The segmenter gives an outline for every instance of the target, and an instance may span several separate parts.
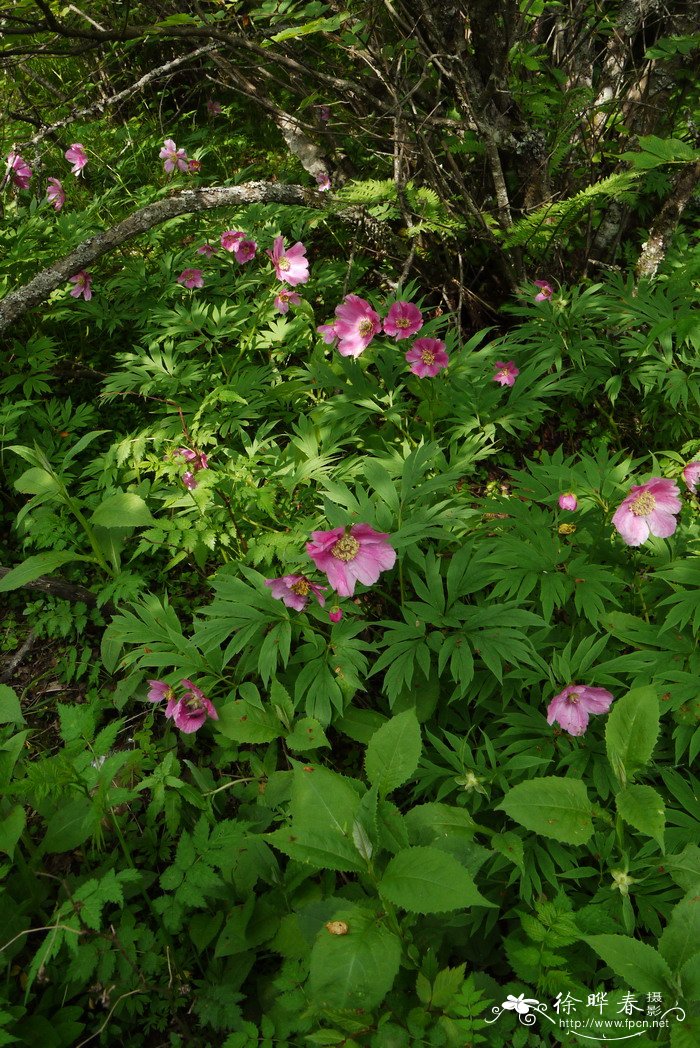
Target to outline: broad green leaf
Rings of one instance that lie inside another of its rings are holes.
[[[697,1002],[700,1001],[700,952],[696,952],[693,956],[689,958],[683,966],[680,972],[680,978],[683,995],[686,1000]]]
[[[608,716],[605,736],[608,759],[619,782],[624,786],[650,760],[659,732],[659,705],[655,686],[648,686],[632,690],[614,703]]]
[[[40,554],[30,557],[21,564],[11,570],[4,578],[0,579],[0,593],[7,592],[21,587],[45,574],[49,574],[58,568],[70,562],[91,560],[91,558],[76,553],[64,552],[50,552]]]
[[[494,905],[479,893],[471,876],[453,856],[433,847],[417,846],[402,850],[391,859],[378,886],[380,894],[396,905],[411,912],[426,914],[445,912],[477,905],[490,907]]]
[[[347,903],[335,912],[332,919],[320,929],[312,950],[308,988],[316,1007],[324,1008],[355,1009],[369,1010],[378,1006],[392,986],[399,969],[401,954],[401,941],[381,921],[377,913]]]
[[[524,869],[524,847],[523,840],[515,833],[511,831],[507,831],[502,833],[493,835],[489,842],[492,848],[503,855],[522,870]]]
[[[568,844],[584,844],[593,834],[592,809],[583,781],[570,778],[548,776],[521,783],[510,790],[498,807],[526,829]]]
[[[625,935],[603,935],[585,936],[584,939],[609,967],[630,987],[640,993],[657,992],[666,989],[673,993],[673,983],[671,971],[665,959],[651,946]]]
[[[680,969],[692,956],[700,951],[700,899],[695,893],[691,893],[676,905],[671,913],[669,920],[659,940],[659,951],[674,971]]]
[[[700,847],[690,843],[677,855],[665,856],[664,865],[676,883],[686,891],[700,890]]]
[[[376,710],[362,709],[351,706],[345,716],[334,722],[334,728],[350,738],[354,741],[364,745],[368,744],[372,737],[383,724],[387,723],[387,718]]]
[[[618,792],[615,798],[616,806],[620,815],[628,824],[647,836],[654,838],[658,843],[663,852],[664,849],[665,807],[661,796],[652,787],[643,785],[629,785]]]
[[[154,520],[146,503],[140,496],[133,492],[120,492],[105,499],[95,510],[91,519],[93,523],[107,528],[116,527],[135,527],[154,524]]]
[[[25,719],[22,713],[19,699],[13,689],[0,683],[0,724],[5,724],[9,723],[20,724],[24,723]]]
[[[322,834],[295,830],[290,827],[279,829],[264,835],[263,840],[293,859],[313,866],[320,870],[328,869],[346,872],[366,872],[366,867],[351,838],[336,832],[328,831]]]
[[[269,709],[262,709],[256,705],[244,699],[239,699],[228,703],[219,710],[219,720],[213,724],[215,729],[222,733],[225,737],[241,743],[257,743],[268,742],[283,735],[283,728],[277,717]]]
[[[12,858],[17,843],[23,832],[26,822],[26,815],[24,809],[20,804],[11,808],[8,813],[4,817],[0,817],[0,851]]]
[[[33,467],[23,473],[15,482],[15,486],[19,492],[35,495],[50,496],[60,493],[60,485],[57,479],[45,469],[38,467]]]
[[[97,828],[99,818],[92,802],[86,798],[79,798],[69,802],[52,814],[48,819],[48,829],[42,844],[42,850],[49,853],[58,853],[70,851],[78,847],[86,841]]]
[[[295,764],[293,771],[293,783],[290,810],[294,832],[298,830],[320,834],[328,830],[344,835],[350,834],[360,802],[360,796],[349,779],[320,765],[305,765]]]
[[[285,741],[287,748],[296,752],[301,752],[330,746],[323,728],[315,718],[305,717],[296,721],[292,730],[287,737]]]
[[[435,802],[415,806],[408,811],[404,818],[411,842],[415,844],[431,844],[436,838],[454,835],[471,839],[478,828],[467,810],[442,803]]]
[[[370,783],[378,788],[380,795],[384,796],[408,780],[417,767],[421,751],[421,736],[419,723],[414,711],[410,709],[393,717],[372,736],[365,755],[365,768]]]

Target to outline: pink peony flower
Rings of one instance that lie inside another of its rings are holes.
[[[172,687],[163,681],[155,680],[149,680],[148,683],[150,686],[147,696],[148,701],[155,703],[165,700],[170,701],[174,696],[174,691]]]
[[[188,734],[196,732],[205,722],[209,718],[218,721],[218,715],[213,705],[203,692],[190,681],[186,679],[181,681],[182,687],[186,689],[182,698],[176,700],[174,696],[169,699],[165,712],[166,718],[172,718],[177,728]]]
[[[48,201],[53,204],[53,206],[57,212],[61,210],[66,200],[66,196],[61,183],[58,179],[53,177],[48,179],[47,196]]]
[[[547,723],[551,725],[556,721],[568,733],[575,736],[583,735],[586,730],[590,714],[607,713],[613,700],[613,696],[607,689],[570,684],[551,700],[547,712]]]
[[[205,453],[192,450],[185,447],[180,447],[174,454],[179,456],[192,465],[192,468],[196,471],[200,469],[208,469],[208,459]]]
[[[506,363],[497,361],[495,364],[497,370],[493,376],[493,380],[502,385],[512,387],[516,378],[520,373],[514,362],[510,361]]]
[[[324,171],[316,174],[315,179],[316,180],[319,192],[324,192],[331,189],[331,181],[328,173]]]
[[[324,342],[329,345],[333,343],[337,338],[337,331],[334,323],[317,326],[317,332],[321,335]]]
[[[81,143],[73,143],[64,154],[65,158],[72,164],[71,173],[78,177],[88,162],[88,159],[84,147]]]
[[[245,239],[245,232],[229,230],[221,234],[220,240],[221,246],[225,251],[233,252],[239,241]]]
[[[237,262],[240,264],[244,264],[252,260],[255,256],[257,249],[257,243],[251,239],[239,239],[232,249]]]
[[[212,100],[208,100],[206,104],[207,110],[210,116],[219,116],[222,112],[222,108],[220,103]]]
[[[285,605],[299,611],[303,611],[309,602],[310,594],[316,597],[321,607],[326,603],[322,592],[327,588],[311,582],[302,575],[296,574],[290,574],[277,579],[266,579],[264,584],[270,588],[272,596],[283,601]]]
[[[185,150],[177,147],[173,139],[166,139],[159,153],[159,157],[164,160],[164,171],[170,175],[176,167],[183,173],[188,171],[189,165],[189,161]]]
[[[682,472],[682,475],[687,487],[692,494],[696,492],[697,485],[700,480],[700,461],[696,460],[697,461],[692,461],[685,466]]]
[[[267,250],[266,253],[273,262],[277,279],[281,282],[294,286],[309,281],[309,264],[305,256],[306,248],[300,241],[288,249],[285,249],[283,236],[277,236],[274,241],[273,251]]]
[[[213,255],[217,253],[217,248],[207,242],[196,249],[196,253],[210,259]]]
[[[423,325],[422,315],[419,309],[412,303],[405,301],[396,301],[390,308],[383,324],[383,329],[386,334],[392,337],[397,341],[411,337],[419,331]]]
[[[298,305],[302,301],[300,295],[296,292],[285,289],[279,289],[274,301],[275,308],[281,313],[285,314],[289,311],[290,305]]]
[[[85,301],[89,301],[92,296],[91,284],[92,278],[88,272],[84,271],[80,271],[79,273],[69,278],[70,282],[74,283],[75,287],[69,292],[72,297],[77,298],[82,295]]]
[[[329,619],[332,623],[336,623],[342,620],[343,616],[343,611],[337,606],[335,606],[330,609],[329,614]]]
[[[541,290],[534,298],[535,303],[548,300],[554,295],[554,290],[550,284],[545,281],[537,280],[533,282],[535,286],[540,288]]]
[[[189,289],[204,287],[204,280],[202,270],[194,268],[185,268],[177,279],[178,283]]]
[[[434,377],[449,364],[449,358],[445,350],[445,343],[440,339],[426,338],[417,339],[411,349],[405,355],[405,360],[411,364],[410,371],[420,377]]]
[[[7,159],[7,175],[11,182],[20,189],[28,189],[33,172],[29,166],[19,153],[13,152],[9,152]]]
[[[356,357],[361,355],[374,338],[381,330],[381,319],[367,301],[353,294],[349,294],[335,310],[336,320],[333,325],[338,341],[338,350],[341,355]]]
[[[197,174],[201,171],[202,164],[200,160],[192,158],[187,160],[187,171],[189,175]]]
[[[577,497],[571,492],[560,494],[558,501],[559,509],[570,511],[575,511],[578,506]]]
[[[642,544],[652,535],[666,539],[675,532],[677,525],[676,515],[681,509],[678,486],[671,480],[660,478],[652,478],[649,482],[638,486],[632,486],[630,493],[623,501],[613,516],[612,523],[627,545],[638,546]]]
[[[306,544],[306,550],[318,569],[325,573],[330,584],[339,596],[353,596],[356,582],[371,586],[377,581],[381,572],[391,569],[396,562],[396,552],[388,541],[388,534],[375,532],[368,524],[358,524],[347,528],[340,527],[329,531],[312,532],[312,541]]]

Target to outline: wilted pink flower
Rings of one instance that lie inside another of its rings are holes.
[[[516,378],[520,373],[514,362],[510,361],[506,363],[497,361],[495,364],[497,370],[493,376],[493,380],[502,385],[512,387]]]
[[[189,289],[204,287],[204,280],[202,270],[194,268],[185,268],[177,279],[178,283]]]
[[[285,249],[283,236],[277,236],[274,241],[273,251],[267,250],[266,253],[273,262],[277,279],[281,282],[294,286],[309,281],[309,264],[305,256],[306,248],[300,241],[288,249]]]
[[[193,158],[187,160],[187,172],[192,175],[193,174],[197,174],[201,170],[202,164],[198,159]]]
[[[419,331],[423,325],[422,315],[419,309],[412,303],[405,301],[396,301],[390,308],[383,324],[383,329],[386,334],[392,337],[397,341],[411,337]]]
[[[334,623],[341,621],[343,617],[343,611],[337,606],[335,606],[330,609],[329,614],[329,620]]]
[[[19,153],[13,152],[9,152],[7,159],[7,168],[8,176],[12,183],[20,189],[27,189],[32,176],[32,170]]]
[[[282,600],[285,605],[299,611],[303,611],[310,599],[310,594],[316,597],[321,607],[326,603],[322,593],[326,587],[320,586],[311,582],[302,575],[296,574],[290,574],[277,579],[265,579],[265,585],[269,587],[273,597]]]
[[[174,696],[174,690],[171,686],[164,682],[159,680],[149,680],[148,683],[150,686],[147,696],[148,701],[155,703],[165,700],[170,701]]]
[[[220,103],[212,100],[208,100],[206,104],[207,110],[210,116],[216,116],[222,114],[222,108]]]
[[[190,734],[195,732],[204,724],[208,717],[214,720],[218,720],[218,715],[213,705],[203,692],[187,679],[181,681],[182,687],[186,689],[183,697],[177,700],[173,697],[169,700],[165,712],[166,718],[172,718],[176,726],[184,733]]]
[[[558,501],[559,509],[570,511],[576,511],[578,504],[575,494],[571,492],[560,494]]]
[[[88,162],[88,159],[84,147],[81,143],[73,143],[64,154],[65,158],[72,164],[71,173],[78,177]]]
[[[321,335],[324,342],[329,345],[335,341],[337,337],[337,332],[334,323],[317,326],[317,332]]]
[[[377,581],[381,572],[391,569],[396,561],[396,552],[388,541],[389,534],[375,532],[368,524],[358,524],[348,528],[341,527],[328,531],[312,532],[312,541],[306,544],[307,552],[318,568],[326,574],[330,584],[339,596],[353,596],[356,581],[369,586]]]
[[[550,300],[554,293],[554,290],[548,282],[540,280],[535,280],[534,285],[542,290],[533,298],[537,302]]]
[[[61,183],[58,179],[53,177],[48,179],[47,196],[48,201],[53,204],[56,211],[60,211],[65,202],[66,196]]]
[[[692,461],[685,466],[682,472],[682,475],[688,489],[693,493],[696,491],[697,485],[700,480],[700,461]]]
[[[324,122],[329,121],[331,113],[329,106],[325,105],[319,105],[317,107],[319,119]]]
[[[240,264],[244,264],[252,260],[255,256],[257,249],[257,243],[251,239],[239,239],[232,249],[237,262]]]
[[[85,301],[89,301],[92,296],[91,284],[92,278],[88,272],[84,271],[80,271],[79,273],[69,278],[70,282],[74,283],[75,287],[70,291],[70,295],[75,298],[82,296]]]
[[[590,714],[607,713],[613,700],[613,696],[607,689],[570,684],[551,700],[547,712],[547,723],[551,725],[556,721],[568,733],[575,736],[583,735],[587,727]]]
[[[185,150],[177,147],[173,139],[166,139],[159,153],[159,157],[164,160],[164,169],[166,173],[171,174],[176,167],[182,172],[188,172],[189,161]]]
[[[182,480],[185,487],[189,490],[195,490],[198,486],[198,482],[193,472],[187,470],[182,476]]]
[[[319,192],[324,192],[331,189],[331,181],[328,173],[324,171],[316,174],[315,179],[317,183]]]
[[[196,249],[196,253],[210,259],[213,255],[217,253],[217,248],[207,242]]]
[[[411,364],[410,371],[420,377],[434,377],[449,364],[449,358],[445,350],[445,343],[441,340],[428,337],[417,339],[411,349],[405,355],[405,360]]]
[[[336,320],[333,327],[338,338],[338,350],[341,355],[356,357],[361,355],[374,338],[381,330],[381,319],[368,302],[354,294],[349,294],[335,310]]]
[[[229,230],[221,234],[220,240],[221,246],[225,251],[233,252],[239,241],[245,238],[245,232]]]
[[[274,301],[275,308],[281,313],[286,314],[289,310],[290,305],[298,305],[301,301],[300,295],[296,292],[285,289],[279,289]]]
[[[649,482],[638,486],[632,486],[630,493],[623,501],[616,511],[611,522],[628,546],[639,546],[648,539],[650,534],[662,538],[667,538],[675,532],[677,525],[676,515],[681,509],[678,486],[671,480],[660,478],[652,478]]]

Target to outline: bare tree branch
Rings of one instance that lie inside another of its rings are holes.
[[[650,230],[647,241],[643,244],[636,268],[636,280],[653,279],[665,255],[669,240],[700,179],[700,162],[689,167],[678,175],[673,190],[664,203]]]

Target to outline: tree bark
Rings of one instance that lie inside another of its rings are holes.
[[[643,245],[636,267],[636,280],[653,279],[666,253],[670,238],[700,178],[700,162],[690,166],[678,175],[673,190],[665,202],[650,229],[648,239]]]

